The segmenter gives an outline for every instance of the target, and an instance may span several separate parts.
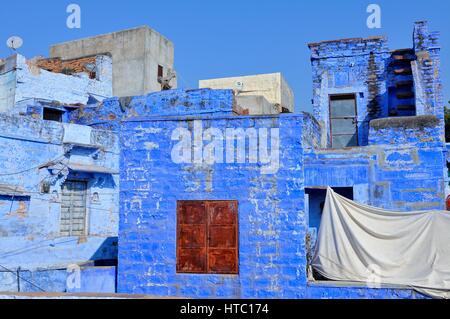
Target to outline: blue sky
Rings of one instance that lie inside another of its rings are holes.
[[[307,43],[345,37],[361,37],[377,35],[388,35],[391,49],[411,47],[413,22],[417,20],[429,20],[431,29],[442,31],[443,76],[446,101],[450,100],[450,66],[447,58],[450,52],[450,0],[400,0],[380,1],[345,0],[339,1],[325,0],[311,1],[289,0],[227,0],[221,1],[189,0],[175,0],[167,1],[141,0],[114,1],[108,0],[75,0],[71,1],[55,0],[31,1],[10,1],[2,3],[2,17],[0,31],[0,40],[5,43],[9,36],[18,35],[24,39],[24,46],[18,51],[29,58],[38,55],[47,56],[51,44],[114,31],[146,24],[163,34],[175,43],[176,67],[179,77],[179,84],[183,87],[196,88],[200,79],[275,72],[282,72],[295,92],[297,109],[309,111],[311,107],[311,70]],[[380,4],[382,11],[382,29],[369,30],[366,25],[366,7],[372,3]],[[71,3],[80,4],[82,11],[82,29],[68,29],[66,25],[66,6]],[[0,47],[0,56],[5,57],[11,53],[4,43]]]

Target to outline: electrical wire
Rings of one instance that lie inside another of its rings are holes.
[[[9,272],[16,275],[19,279],[24,281],[28,283],[42,292],[46,292],[46,291],[34,283],[20,276],[19,272],[17,271],[18,272],[9,269],[2,265],[0,265],[0,267],[8,272]]]
[[[0,177],[5,176],[9,176],[18,175],[24,173],[40,168],[43,164],[41,164],[34,167],[20,171],[12,173],[4,173],[0,174]],[[62,159],[67,155],[65,154],[64,154],[52,160],[47,162],[48,163],[56,162]]]

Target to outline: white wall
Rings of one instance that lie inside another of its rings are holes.
[[[239,94],[241,96],[252,96],[259,95],[265,97],[271,104],[279,106],[279,113],[281,113],[281,107],[284,107],[294,113],[294,98],[292,90],[282,76],[281,73],[275,73],[273,74],[266,74],[247,76],[202,80],[198,83],[200,88],[222,89],[228,89],[237,90],[236,83],[239,82],[243,83],[243,87]]]
[[[65,104],[81,104],[86,105],[91,94],[99,100],[112,97],[112,85],[106,76],[104,82],[90,79],[86,76],[73,76],[57,73],[47,71],[34,66],[32,62],[26,60],[24,56],[17,55],[17,81],[15,95],[15,103],[19,103],[25,100],[34,98],[51,101],[56,101]],[[105,71],[103,69],[103,77]]]

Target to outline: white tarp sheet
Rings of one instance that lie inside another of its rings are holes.
[[[323,214],[317,242],[311,266],[321,275],[331,280],[367,283],[369,287],[379,287],[376,285],[390,285],[410,288],[436,298],[450,298],[450,213],[443,211],[403,212],[393,212],[358,204],[339,195],[329,188]]]

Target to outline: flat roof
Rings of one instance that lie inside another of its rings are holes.
[[[332,40],[328,40],[308,43],[308,46],[311,47],[318,46],[322,44],[332,43],[336,43],[343,42],[341,43],[356,42],[366,42],[376,40],[387,40],[387,36],[373,36],[371,37],[363,38],[359,37],[355,38],[344,38]]]

